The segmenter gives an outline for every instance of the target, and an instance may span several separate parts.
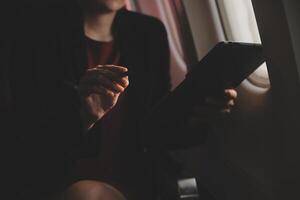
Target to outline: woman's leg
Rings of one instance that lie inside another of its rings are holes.
[[[102,182],[91,180],[83,180],[77,182],[73,184],[66,190],[64,199],[67,200],[126,200],[126,199],[122,193],[113,187],[109,185]]]

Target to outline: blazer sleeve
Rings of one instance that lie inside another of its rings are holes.
[[[151,94],[151,98],[149,98],[150,107],[154,106],[164,96],[169,92],[171,88],[170,67],[170,52],[167,34],[165,27],[162,22],[157,20],[156,23],[153,23],[153,27],[149,27],[148,33],[146,38],[148,42],[147,41],[146,53],[148,57],[148,64],[150,69],[149,72],[151,79],[149,80],[151,83],[151,91],[147,91]]]
[[[154,70],[152,76],[152,90],[153,94],[152,95],[151,110],[146,120],[144,128],[146,131],[147,144],[152,148],[169,149],[181,149],[201,144],[206,138],[207,133],[210,127],[204,124],[200,126],[195,130],[191,129],[188,124],[189,111],[183,111],[186,113],[176,112],[183,109],[179,109],[170,106],[171,109],[164,110],[163,112],[160,112],[161,106],[163,104],[164,100],[170,92],[171,85],[170,78],[170,53],[168,39],[166,30],[163,24],[160,22],[156,28],[151,33],[148,46],[148,53],[152,56],[151,67]]]

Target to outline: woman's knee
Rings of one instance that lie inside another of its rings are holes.
[[[112,186],[98,181],[90,180],[83,180],[77,182],[73,184],[66,190],[65,197],[66,200],[126,200],[124,196],[116,189]]]

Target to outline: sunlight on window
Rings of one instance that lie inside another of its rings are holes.
[[[227,37],[227,39],[231,41],[242,42],[257,43],[261,43],[260,37],[252,4],[251,0],[217,0],[219,6],[224,27]],[[266,64],[264,64],[254,72],[248,79],[252,84],[258,87],[266,88],[270,88],[270,83]]]

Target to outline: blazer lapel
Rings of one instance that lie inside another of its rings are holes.
[[[115,37],[120,50],[121,57],[120,58],[120,64],[128,68],[130,72],[129,79],[130,83],[127,92],[130,93],[130,104],[131,110],[135,117],[131,117],[133,121],[137,119],[134,118],[139,118],[139,116],[143,116],[143,113],[147,112],[147,104],[149,96],[149,91],[151,91],[151,86],[148,81],[149,77],[149,68],[145,58],[145,54],[143,51],[143,44],[141,43],[141,39],[143,36],[139,34],[138,28],[130,18],[130,12],[124,9],[119,11],[116,17],[114,25],[114,29],[116,33],[117,33]]]

